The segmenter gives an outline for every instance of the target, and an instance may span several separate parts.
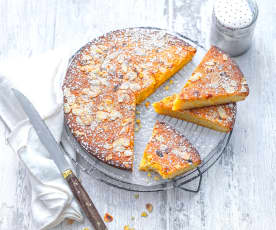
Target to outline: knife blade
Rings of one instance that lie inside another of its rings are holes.
[[[56,141],[48,127],[35,108],[29,100],[22,93],[15,89],[12,90],[19,103],[29,119],[30,122],[33,126],[41,142],[48,151],[51,157],[54,161],[62,174],[64,178],[68,183],[74,195],[78,200],[80,205],[88,218],[96,230],[106,230],[107,228],[106,226],[89,196],[77,178],[74,174],[65,158],[65,153],[61,147]]]

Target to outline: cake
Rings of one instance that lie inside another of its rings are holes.
[[[200,156],[196,149],[193,147],[186,137],[182,135],[172,128],[166,123],[157,121],[154,126],[151,138],[145,149],[143,157],[141,161],[139,169],[143,171],[154,171],[160,174],[163,179],[169,179],[173,178],[190,170],[198,166],[201,162]]]
[[[248,86],[242,72],[240,70],[236,63],[226,54],[214,46],[212,46],[194,71],[192,75],[181,91],[176,97],[173,103],[173,110],[176,111],[186,109],[229,103],[244,100],[248,96],[249,92]]]
[[[140,103],[156,90],[160,85],[191,60],[197,50],[177,37],[161,30],[141,28],[132,28],[110,32],[90,42],[80,49],[73,58],[68,68],[63,86],[65,122],[73,135],[82,147],[86,151],[100,160],[115,167],[128,170],[132,170],[134,153],[134,130],[135,112],[136,104]]]
[[[190,109],[175,111],[172,110],[173,102],[177,96],[175,94],[165,98],[158,102],[153,103],[154,110],[160,114],[166,115],[197,124],[217,131],[223,132],[227,132],[231,131],[234,125],[237,108],[236,103],[232,103],[221,105],[204,107],[200,108]]]

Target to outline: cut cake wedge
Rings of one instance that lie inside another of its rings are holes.
[[[190,122],[221,132],[227,132],[231,131],[234,126],[237,108],[236,103],[232,103],[221,105],[204,107],[200,108],[181,110],[177,111],[173,111],[172,108],[173,102],[176,97],[175,93],[174,95],[165,98],[158,102],[153,103],[154,110],[158,113],[163,115],[167,115],[173,117]]]
[[[186,137],[182,135],[165,123],[157,121],[154,126],[152,136],[150,140],[145,149],[143,157],[140,163],[140,170],[145,171],[154,171],[160,174],[163,179],[168,179],[173,178],[190,170],[198,166],[201,162],[200,156],[196,149],[193,147]]]
[[[246,81],[242,73],[236,63],[226,54],[214,46],[212,46],[185,85],[181,91],[176,97],[173,103],[173,110],[175,111],[221,104],[229,103],[244,100],[249,93],[249,89]]]

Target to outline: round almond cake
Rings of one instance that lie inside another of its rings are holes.
[[[196,49],[184,41],[173,35],[167,33],[161,30],[144,28],[131,28],[111,32],[91,41],[83,47],[76,53],[69,66],[63,85],[65,122],[73,135],[82,147],[90,154],[102,161],[110,165],[123,169],[132,170],[134,154],[134,134],[135,112],[136,105],[142,102],[158,88],[163,83],[190,61],[196,52]]]

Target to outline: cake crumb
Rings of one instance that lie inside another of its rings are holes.
[[[150,172],[148,172],[147,175],[149,177],[151,177],[152,176]]]
[[[86,227],[82,230],[90,230],[88,229],[90,228]]]
[[[141,217],[147,217],[149,215],[144,211],[141,213]]]
[[[145,105],[147,109],[150,105],[150,102],[146,101],[148,102],[145,102]]]
[[[149,203],[147,203],[146,206],[147,211],[150,213],[151,213],[153,209],[153,205]]]
[[[140,119],[137,119],[136,122],[138,125],[142,122],[141,121]]]
[[[105,213],[104,217],[104,221],[108,223],[112,222],[113,220],[113,218],[109,213]]]
[[[137,113],[138,115],[142,113],[140,111],[136,111],[136,115]]]
[[[169,88],[168,84],[167,86],[164,87],[166,91],[167,90],[169,89]]]
[[[170,80],[169,83],[171,85],[175,82],[172,80]]]
[[[139,194],[134,194],[134,198],[137,199],[139,198]]]
[[[67,219],[67,223],[68,225],[72,225],[74,222],[74,220],[72,219]]]
[[[124,230],[136,230],[134,228],[130,228],[129,225],[125,225],[124,228]]]
[[[160,177],[156,176],[154,176],[154,180],[157,181],[161,180],[160,179]]]

